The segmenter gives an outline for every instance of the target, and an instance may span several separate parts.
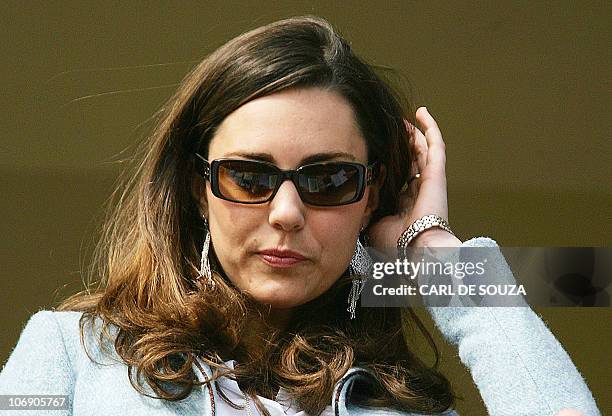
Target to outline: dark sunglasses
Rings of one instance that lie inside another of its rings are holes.
[[[293,182],[303,202],[307,204],[318,206],[336,206],[349,204],[359,201],[363,196],[366,186],[371,184],[374,179],[374,170],[375,162],[367,166],[359,163],[347,162],[329,162],[304,165],[295,170],[282,170],[270,163],[259,161],[232,159],[217,159],[210,162],[196,152],[196,168],[201,175],[210,181],[213,194],[217,197],[228,201],[246,204],[260,204],[272,200],[283,182],[288,179]]]

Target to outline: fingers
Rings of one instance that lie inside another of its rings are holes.
[[[429,113],[425,107],[420,107],[416,113],[416,118],[418,123],[423,131],[427,146],[427,155],[426,164],[428,168],[440,174],[445,173],[445,163],[446,159],[445,152],[445,145],[439,128],[434,118]]]
[[[415,132],[414,147],[416,155],[416,159],[419,173],[424,171],[427,164],[428,146],[426,139],[422,132],[419,129],[415,128]]]
[[[425,137],[419,129],[406,120],[404,120],[409,136],[409,144],[411,151],[411,157],[410,176],[406,185],[410,187],[412,195],[416,195],[420,181],[416,179],[416,175],[420,174],[425,168],[427,161],[427,143]],[[408,188],[403,188],[403,191]]]
[[[419,181],[418,197],[414,204],[413,209],[414,215],[418,217],[424,215],[434,213],[448,220],[448,210],[445,165],[445,145],[439,128],[435,120],[429,113],[425,107],[421,107],[417,110],[416,119],[420,129],[415,129],[415,136],[421,140],[418,151],[425,155],[425,162],[420,162],[424,165],[421,169],[421,175]]]
[[[426,138],[419,129],[406,120],[404,120],[409,134],[410,142],[409,142],[412,149],[412,160],[415,162],[412,167],[411,172],[411,177],[418,173],[423,172],[427,163],[428,146]]]

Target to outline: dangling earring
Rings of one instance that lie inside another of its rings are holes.
[[[212,289],[216,286],[212,276],[208,255],[210,246],[210,231],[208,227],[208,221],[203,217],[204,227],[206,235],[203,246],[201,256],[199,276],[198,278],[205,278],[205,284],[208,288]]]
[[[372,264],[372,259],[358,237],[356,244],[355,251],[350,264],[349,268],[352,285],[349,295],[348,301],[349,305],[347,310],[350,314],[350,319],[355,319],[356,313],[357,303],[362,292],[368,277],[368,272]],[[364,226],[361,231],[365,230]]]

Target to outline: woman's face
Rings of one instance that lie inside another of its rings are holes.
[[[347,268],[353,253],[360,229],[365,226],[375,206],[378,195],[373,186],[367,187],[363,198],[354,204],[322,208],[303,203],[291,180],[285,180],[273,199],[263,204],[247,205],[219,199],[212,194],[210,184],[206,182],[206,192],[201,201],[209,222],[212,245],[224,271],[235,286],[248,293],[259,303],[275,309],[288,309],[305,303],[321,295],[332,286]],[[208,159],[229,158],[269,161],[284,170],[299,168],[309,156],[319,155],[316,161],[350,161],[367,164],[366,142],[359,129],[352,109],[346,100],[336,93],[317,88],[286,90],[251,101],[230,114],[221,124],[210,144]],[[282,259],[261,252],[274,249],[289,250],[303,256],[303,260]]]

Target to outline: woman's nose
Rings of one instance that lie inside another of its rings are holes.
[[[291,180],[285,180],[281,185],[273,199],[270,202],[269,223],[274,227],[283,229],[285,231],[294,231],[303,228],[305,220],[304,215],[305,207],[295,186]]]

